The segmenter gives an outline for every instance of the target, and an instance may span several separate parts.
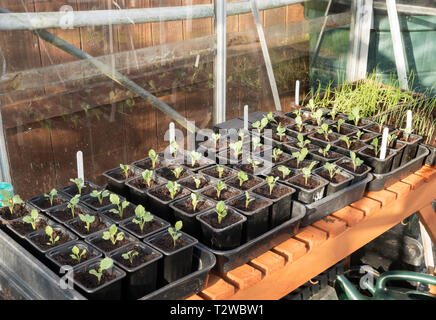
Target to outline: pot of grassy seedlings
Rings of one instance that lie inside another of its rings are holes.
[[[137,205],[135,209],[135,217],[132,218],[125,221],[120,224],[120,228],[129,232],[139,239],[142,239],[153,234],[161,231],[166,229],[171,225],[166,221],[152,214],[148,211],[141,205]]]
[[[125,197],[128,195],[128,187],[125,186],[125,182],[131,178],[138,176],[143,170],[129,165],[120,164],[120,166],[116,168],[107,171],[103,173],[103,176],[107,178],[107,189]]]
[[[356,128],[356,127],[345,124],[345,119],[340,119],[335,123],[337,124],[330,125],[330,127],[334,133],[341,135],[345,135],[350,136],[355,134],[359,129]]]
[[[273,202],[256,194],[246,191],[243,195],[239,196],[228,201],[225,201],[227,205],[236,210],[247,218],[243,231],[243,241],[249,241],[253,239],[266,232],[269,228],[269,209]]]
[[[169,181],[166,185],[159,186],[154,188],[147,191],[149,198],[149,209],[152,213],[169,222],[172,223],[174,222],[174,214],[172,208],[168,205],[172,202],[187,196],[189,196],[190,192],[188,189],[181,187],[178,182]]]
[[[104,189],[105,190],[93,190],[89,195],[85,196],[81,200],[82,204],[83,203],[90,208],[95,211],[99,211],[107,209],[113,206],[113,205],[110,200],[110,195],[116,193],[113,193],[108,190]],[[119,195],[120,199],[125,200],[125,198],[120,196]]]
[[[243,171],[239,171],[237,176],[226,181],[226,184],[230,186],[243,191],[247,191],[252,189],[254,188],[263,182],[261,178],[254,176]]]
[[[100,186],[88,181],[84,181],[80,178],[71,178],[70,181],[72,184],[61,189],[59,191],[69,197],[73,197],[78,194],[79,194],[81,198],[89,194],[94,190],[101,190],[104,188]]]
[[[186,168],[180,165],[168,165],[168,166],[160,168],[155,171],[156,175],[168,181],[178,181],[192,175],[192,172],[190,171]]]
[[[127,275],[124,271],[115,265],[112,259],[105,257],[85,263],[73,269],[74,284],[74,288],[87,298],[89,300],[121,300],[122,296],[122,279]]]
[[[147,169],[145,169],[140,176],[127,180],[126,185],[129,189],[129,199],[133,202],[137,204],[141,204],[147,207],[149,199],[146,192],[150,189],[167,183],[167,180],[156,175],[154,171]]]
[[[205,197],[201,197],[199,193],[191,193],[190,196],[177,201],[170,204],[170,206],[174,212],[175,219],[182,221],[184,227],[184,231],[189,234],[197,238],[200,238],[200,227],[198,222],[195,217],[199,214],[206,211],[215,206],[215,202]]]
[[[318,129],[314,126],[312,126],[307,124],[303,122],[301,117],[297,116],[295,120],[296,122],[294,125],[287,127],[287,132],[289,136],[297,138],[296,137],[300,134],[304,136],[302,137],[305,137],[309,134],[316,131]]]
[[[299,170],[292,169],[282,164],[281,164],[272,168],[270,175],[271,175],[275,177],[279,177],[279,182],[284,182],[291,177],[292,177],[301,173],[301,171]]]
[[[320,163],[333,162],[338,160],[344,157],[344,155],[331,150],[331,144],[326,144],[328,145],[324,147],[320,147],[315,151],[309,152],[310,156],[313,160],[319,161]]]
[[[253,175],[259,175],[264,173],[265,172],[269,172],[273,166],[273,164],[261,158],[255,157],[248,157],[247,159],[240,164],[236,165],[235,169],[243,171]]]
[[[118,266],[126,272],[126,277],[123,278],[122,283],[123,298],[131,300],[135,300],[155,290],[157,286],[157,278],[158,262],[162,257],[161,253],[147,245],[143,243],[136,242],[118,250],[111,254],[110,257],[115,263]]]
[[[116,224],[112,224],[109,229],[100,231],[86,238],[85,237],[85,242],[90,244],[102,251],[105,255],[109,255],[116,250],[121,248],[137,240],[130,234],[119,229]]]
[[[396,133],[398,130],[391,126],[387,125],[387,114],[382,115],[384,116],[379,117],[379,119],[375,122],[369,126],[367,126],[364,130],[368,132],[372,132],[380,135],[383,133],[383,129],[387,127],[389,129],[389,133],[390,135]]]
[[[200,192],[205,189],[215,184],[216,183],[216,179],[214,179],[209,176],[199,173],[198,173],[181,180],[179,182],[180,185],[185,188],[192,192]]]
[[[78,237],[66,228],[59,224],[49,224],[44,228],[31,233],[26,236],[27,240],[31,246],[30,252],[32,253],[39,259],[45,263],[45,254],[49,251],[59,246],[64,244],[78,239]]]
[[[53,249],[46,253],[46,258],[50,261],[49,265],[54,272],[59,274],[62,267],[67,266],[76,267],[88,262],[98,259],[102,257],[102,253],[91,245],[80,240],[72,241],[66,244]]]
[[[363,118],[362,115],[361,110],[359,106],[357,106],[352,108],[350,113],[348,116],[348,121],[347,119],[346,123],[360,129],[364,129],[374,124],[372,121]]]
[[[207,158],[213,160],[217,161],[216,160],[217,155],[220,151],[229,149],[228,148],[229,142],[229,136],[218,133],[213,133],[207,140],[199,143],[199,147],[198,150],[199,152],[204,154]]]
[[[218,250],[231,250],[241,245],[242,241],[242,234],[243,226],[247,218],[230,207],[227,207],[223,200],[216,204],[215,208],[196,216],[196,218],[199,222],[201,226],[202,240],[208,247]]]
[[[0,226],[7,223],[10,221],[29,215],[34,208],[33,206],[26,202],[22,200],[19,194],[12,195],[8,190],[1,190],[0,193],[3,199],[0,202],[2,206],[0,209],[0,222]]]
[[[316,161],[314,161],[307,167],[302,168],[302,174],[291,178],[285,181],[296,190],[295,197],[298,201],[308,204],[319,200],[323,198],[325,188],[328,184],[328,181],[316,175],[312,174],[312,171],[316,165]]]
[[[156,249],[163,254],[163,258],[160,261],[159,272],[161,272],[160,278],[162,278],[166,283],[171,283],[191,273],[192,267],[193,249],[194,245],[198,243],[198,240],[181,231],[183,225],[182,221],[177,221],[174,226],[145,239],[145,243]]]
[[[77,193],[77,195],[73,197],[66,203],[49,209],[46,213],[49,217],[61,224],[65,224],[70,221],[76,218],[81,214],[85,215],[86,214],[94,215],[95,211],[82,204],[79,201],[80,197]]]
[[[407,146],[404,142],[398,141],[398,137],[396,133],[392,133],[394,134],[388,135],[387,147],[393,151],[395,152],[394,158],[392,162],[392,165],[390,171],[394,170],[400,166],[404,151]]]
[[[284,179],[288,178],[290,174],[287,170],[290,170],[285,167],[279,167],[281,176],[269,176],[265,178],[266,183],[263,184],[256,188],[252,190],[252,192],[272,201],[269,211],[269,226],[271,229],[277,226],[290,219],[292,211],[292,196],[295,192],[295,189],[276,182],[281,178]]]
[[[138,169],[145,170],[149,170],[153,171],[164,166],[165,166],[165,164],[164,153],[157,153],[154,149],[150,149],[148,153],[148,157],[134,162],[130,165],[133,167],[140,168]]]
[[[79,237],[83,239],[97,232],[104,230],[109,229],[113,222],[105,217],[96,214],[92,214],[86,213],[88,214],[80,214],[75,218],[67,222],[66,225],[69,229],[73,230]]]
[[[100,214],[110,220],[114,223],[118,224],[123,222],[135,216],[135,211],[136,205],[133,204],[121,197],[116,194],[111,194],[109,197],[112,206],[98,212]]]
[[[398,134],[398,140],[405,143],[407,145],[404,150],[400,166],[401,166],[407,163],[411,160],[416,156],[419,143],[423,140],[423,137],[415,134],[412,134],[412,130],[410,130],[406,128],[407,129],[402,129]]]
[[[304,148],[308,149],[309,151],[316,150],[320,147],[319,146],[311,143],[311,140],[308,139],[301,134],[298,134],[296,140],[285,144],[283,145],[283,149],[292,154],[292,152],[296,152]]]
[[[226,201],[231,199],[242,194],[242,191],[238,189],[229,186],[224,182],[220,180],[218,180],[216,185],[208,188],[202,191],[200,194],[205,197],[212,200],[217,202],[220,201]]]
[[[221,180],[226,181],[226,180],[236,176],[238,173],[238,171],[233,169],[226,166],[219,165],[215,165],[215,166],[210,167],[199,171],[200,174],[203,174],[212,177],[212,178]]]
[[[332,144],[332,149],[336,152],[341,153],[345,155],[348,155],[350,151],[357,152],[367,147],[367,144],[361,141],[356,140],[350,136],[346,136],[342,135],[343,136],[340,136],[338,141],[337,141]]]
[[[371,145],[368,146],[357,153],[365,162],[368,165],[372,168],[374,173],[379,174],[388,173],[386,172],[390,171],[395,154],[391,149],[387,148],[386,155],[385,159],[380,159],[381,146],[380,146],[378,138],[376,138],[371,141]]]
[[[68,202],[70,198],[63,194],[59,193],[58,192],[57,190],[53,188],[50,192],[44,193],[45,194],[30,199],[28,202],[35,207],[41,211],[44,212],[56,206],[67,203]]]
[[[349,136],[356,141],[361,141],[359,142],[367,143],[375,138],[377,138],[381,137],[381,134],[376,133],[368,131],[365,131],[365,128],[362,132],[362,130],[357,130],[354,134],[350,135]]]
[[[363,160],[358,157],[357,156],[355,152],[350,152],[350,158],[346,157],[336,161],[335,164],[350,173],[355,177],[353,181],[352,182],[353,184],[358,182],[366,178],[366,177],[371,170],[370,166],[365,165]]]
[[[215,164],[215,161],[202,156],[202,154],[194,150],[189,152],[185,155],[185,159],[184,166],[186,166],[191,172],[196,173],[200,170],[212,165]]]
[[[354,178],[354,176],[344,170],[341,170],[337,165],[333,163],[327,162],[324,166],[315,170],[314,173],[328,181],[330,183],[326,187],[325,196],[328,196],[350,185]]]
[[[324,123],[319,127],[317,131],[312,133],[307,136],[313,143],[318,145],[322,147],[326,147],[329,144],[331,144],[339,140],[340,136],[341,135],[332,132],[332,128],[331,130],[328,125]]]

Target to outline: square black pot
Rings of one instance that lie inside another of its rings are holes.
[[[204,169],[200,170],[199,173],[210,176],[211,177],[214,179],[225,181],[235,176],[237,176],[238,171],[226,166],[223,166],[224,170],[222,178],[221,179],[218,175],[218,172],[216,171],[217,165]]]
[[[74,224],[85,224],[84,222],[80,220],[80,217],[77,217],[65,223],[66,226],[82,239],[91,236],[96,233],[105,230],[109,229],[109,228],[113,223],[111,220],[104,216],[96,213],[92,214],[95,216],[96,222],[98,219],[101,224],[102,228],[103,229],[97,230],[96,229],[93,233],[90,228],[90,233],[86,233],[86,229],[84,233],[76,227],[74,227]]]
[[[237,158],[232,149],[221,150],[217,155],[216,158],[217,164],[224,165],[234,165],[239,163],[250,156],[249,146],[249,142],[243,144],[242,149],[242,154],[240,154]]]
[[[344,157],[344,155],[340,153],[333,151],[330,149],[327,153],[325,158],[322,153],[319,152],[319,148],[318,150],[310,151],[309,152],[311,158],[321,163],[321,164],[325,164],[327,162],[334,162]]]
[[[126,272],[126,276],[122,280],[122,284],[123,298],[131,300],[136,300],[153,291],[156,290],[157,280],[158,262],[163,256],[161,253],[143,243],[137,242],[118,250],[111,254],[110,257],[118,267]],[[136,250],[140,254],[133,259],[144,256],[148,260],[137,266],[129,266],[130,262],[122,257],[122,255],[132,250]]]
[[[329,182],[325,189],[325,196],[328,196],[346,187],[351,184],[351,183],[354,179],[354,176],[344,170],[343,170],[338,174],[346,178],[344,181],[334,183],[336,182],[331,181],[329,175],[328,170],[327,170],[323,168],[319,168],[314,171],[315,174],[328,181]]]
[[[332,144],[331,150],[336,151],[334,152],[340,153],[346,156],[349,156],[351,150],[352,151],[356,153],[357,153],[361,150],[367,147],[367,144],[361,141],[356,141],[352,143],[351,142],[350,149],[346,148],[346,145],[344,141],[340,140],[339,140]]]
[[[200,192],[205,189],[212,186],[212,185],[216,184],[216,179],[212,178],[209,176],[199,173],[193,175],[183,179],[179,180],[179,184],[190,191],[196,193]],[[197,189],[196,183],[195,185],[194,177],[198,179],[198,178],[202,181],[199,187]]]
[[[103,210],[98,211],[99,215],[100,215],[111,221],[112,224],[120,224],[124,222],[129,220],[135,216],[135,213],[136,205],[132,203],[129,203],[127,207],[125,208],[123,212],[123,216],[121,217],[117,214],[109,211],[113,209],[118,209],[117,206],[110,207]],[[120,205],[122,203],[121,199],[120,201]]]
[[[32,210],[36,209],[40,214],[40,210],[28,202],[26,201],[21,204],[15,204],[13,210],[13,214],[11,214],[9,207],[5,206],[0,208],[0,228],[1,226],[3,230],[5,225],[10,221],[18,219],[30,214]]]
[[[134,217],[124,221],[118,226],[122,229],[132,234],[139,239],[142,239],[164,230],[168,229],[170,227],[170,223],[154,215],[152,221],[145,223],[142,233],[138,225],[133,222]]]
[[[206,222],[205,218],[211,216],[216,217],[217,213],[213,210],[208,211],[196,216],[196,218],[199,222],[201,226],[202,240],[208,247],[218,250],[231,250],[241,245],[242,241],[242,233],[244,224],[247,218],[245,216],[230,208],[227,208],[227,215],[221,223],[224,225],[224,221],[233,217],[236,220],[231,224],[225,227],[218,227],[218,223],[214,226]]]
[[[345,124],[345,123],[340,126],[340,130],[338,133],[337,127],[334,127],[338,124],[336,122],[335,125],[330,125],[329,128],[335,133],[340,135],[353,136],[356,134],[359,129],[356,128],[356,127]]]
[[[114,206],[110,201],[110,194],[114,194],[113,192],[109,191],[109,195],[107,197],[103,198],[102,204],[99,203],[96,197],[93,197],[90,195],[85,196],[79,201],[84,204],[91,209],[95,211],[100,211],[112,208]],[[118,195],[120,199],[120,203],[126,200],[124,196]]]
[[[83,240],[87,243],[95,247],[102,252],[103,252],[104,255],[108,256],[112,253],[136,241],[137,241],[137,239],[129,233],[124,230],[120,228],[118,228],[118,232],[123,232],[124,234],[124,238],[126,241],[120,245],[117,247],[113,246],[112,248],[108,249],[103,248],[99,244],[104,243],[100,241],[101,238],[102,240],[101,241],[107,241],[107,243],[111,243],[111,240],[104,240],[102,238],[103,237],[103,233],[108,230],[103,230],[95,233],[90,236],[87,237]],[[119,243],[119,241],[116,242]]]
[[[249,174],[254,175],[263,175],[261,174],[268,175],[271,170],[273,166],[274,165],[270,162],[264,159],[256,157],[251,158],[260,164],[254,170],[251,164],[246,160],[244,160],[239,164],[234,167],[237,170],[241,170]]]
[[[81,198],[89,194],[94,190],[98,190],[99,191],[103,189],[103,187],[88,181],[84,181],[84,186],[82,186],[81,194]],[[60,189],[59,191],[64,194],[68,197],[71,198],[78,194],[78,188],[76,184],[71,184]]]
[[[211,200],[216,202],[221,201],[226,201],[238,196],[244,193],[240,190],[229,186],[225,189],[221,191],[221,194],[219,200],[216,196],[215,186],[213,186],[203,190],[200,194],[205,197]]]
[[[247,174],[248,180],[243,182],[241,186],[240,184],[240,180],[237,176],[230,179],[226,180],[226,184],[234,188],[238,189],[242,191],[249,191],[263,183],[263,179],[260,178],[256,176],[250,175],[252,174]]]
[[[377,174],[381,174],[389,172],[392,166],[392,164],[395,154],[391,149],[387,148],[386,154],[386,158],[382,161],[379,157],[375,157],[367,154],[367,152],[371,152],[372,150],[368,147],[363,149],[357,153],[358,157],[365,161],[366,164],[372,168],[374,173]]]
[[[143,159],[138,160],[130,164],[133,166],[142,170],[155,170],[162,167],[166,165],[166,162],[164,158],[164,153],[160,152],[162,153],[157,153],[158,157],[155,164],[155,168],[152,167],[152,163],[151,158],[148,157]]]
[[[352,162],[350,158],[345,157],[335,162],[335,164],[349,173],[350,173],[355,177],[353,181],[351,183],[353,184],[365,179],[368,174],[372,169],[368,166],[364,164],[358,167],[356,173],[354,170]]]
[[[61,205],[68,202],[69,201],[71,197],[69,197],[62,193],[58,192],[58,193],[55,197],[54,195],[53,201],[59,201],[59,203],[53,203],[53,205],[50,204],[50,200],[42,195],[32,198],[28,201],[30,204],[39,210],[43,212],[45,212],[50,209],[59,205]],[[59,200],[54,200],[57,199]]]
[[[328,181],[316,175],[312,175],[309,179],[313,179],[318,181],[319,185],[312,189],[305,188],[295,183],[297,179],[302,178],[302,174],[291,178],[286,181],[286,183],[293,187],[296,191],[294,194],[295,199],[301,202],[308,204],[315,202],[323,198],[325,189],[328,184]]]
[[[412,139],[412,141],[410,142],[404,140],[406,140],[403,132],[402,131],[399,135],[398,140],[405,143],[407,145],[404,150],[400,165],[401,166],[407,163],[411,160],[414,159],[417,153],[418,145],[422,142],[423,138],[423,137],[418,135],[412,134],[411,133],[408,140]]]
[[[46,211],[45,214],[57,222],[57,223],[66,225],[68,222],[76,218],[81,214],[86,214],[95,215],[96,213],[97,212],[80,203],[78,203],[75,207],[75,212],[74,217],[72,216],[71,209],[67,207],[67,204],[63,204],[52,208]],[[63,213],[67,213],[65,217],[64,218]]]
[[[129,198],[133,203],[142,205],[147,209],[149,205],[149,198],[147,194],[147,190],[167,183],[168,182],[166,179],[159,177],[155,175],[152,180],[150,187],[149,188],[142,176],[137,177],[127,180],[126,185],[129,189]]]
[[[392,143],[388,146],[391,150],[395,152],[394,158],[392,164],[391,170],[390,171],[394,170],[400,166],[404,151],[407,146],[404,142],[395,140],[394,143]]]
[[[191,155],[190,157],[189,153],[185,156],[184,160],[184,164],[183,165],[191,171],[191,172],[196,173],[200,170],[201,170],[215,164],[216,162],[217,161],[204,157],[199,157],[201,158],[197,160],[194,166],[192,166]]]
[[[176,165],[172,164],[158,169],[155,172],[157,176],[162,178],[168,181],[178,181],[192,175],[192,172],[182,165],[181,166],[183,168],[182,172],[178,178],[173,174],[172,170],[176,169],[175,168],[180,166],[180,165]]]
[[[353,126],[358,129],[361,130],[371,126],[375,123],[374,122],[366,119],[361,118],[359,121],[358,125],[355,125],[354,121],[350,120],[346,120],[346,122],[345,123],[351,126]]]
[[[123,170],[119,167],[111,169],[103,173],[103,176],[107,178],[107,189],[124,197],[128,197],[129,190],[125,183],[128,179],[139,176],[143,170],[136,167],[130,166],[129,173],[131,170],[132,175],[125,179]],[[121,177],[116,176],[121,174]]]
[[[297,138],[299,134],[302,134],[305,139],[310,133],[315,132],[316,132],[317,128],[314,126],[313,126],[307,124],[303,124],[303,130],[302,132],[298,131],[298,128],[296,124],[288,127],[287,126],[287,131],[288,135],[292,137]]]
[[[335,133],[331,133],[328,135],[329,141],[324,140],[324,136],[323,135],[318,133],[319,132],[312,132],[306,137],[310,140],[315,144],[324,148],[329,144],[332,144],[339,140],[340,136],[339,134]]]

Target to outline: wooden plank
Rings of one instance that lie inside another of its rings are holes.
[[[424,226],[431,239],[433,243],[436,243],[436,213],[433,208],[431,204],[430,204],[419,210],[418,215],[420,219],[420,221]]]
[[[386,189],[390,191],[395,193],[397,195],[397,199],[405,196],[411,191],[411,187],[410,185],[400,181],[398,181]]]
[[[407,177],[401,180],[401,181],[410,185],[412,190],[413,190],[424,184],[425,180],[424,177],[414,174],[412,174]]]
[[[381,203],[372,199],[364,197],[360,200],[351,204],[350,206],[360,210],[364,212],[365,213],[365,217],[367,217],[373,214],[381,208]]]
[[[327,232],[329,238],[331,238],[335,237],[339,235],[347,230],[347,226],[346,222],[340,219],[336,218],[332,216],[328,216],[314,223],[313,226],[314,226],[322,230]]]
[[[279,270],[284,267],[285,263],[285,258],[282,256],[275,253],[271,251],[268,251],[254,259],[251,260],[249,264],[259,269],[267,276],[268,276]]]
[[[308,244],[310,250],[311,250],[320,245],[326,240],[328,236],[327,232],[318,229],[311,226],[308,226],[304,228],[297,234],[296,234],[294,238],[298,240],[302,241]]]
[[[346,206],[332,214],[333,216],[338,218],[346,222],[347,226],[351,227],[358,223],[359,222],[364,219],[364,212],[350,206]]]
[[[396,199],[396,194],[390,191],[386,190],[379,190],[381,191],[373,192],[368,192],[365,196],[374,200],[378,201],[382,204],[382,208],[383,207],[389,204]]]
[[[436,169],[433,168],[429,166],[425,165],[419,170],[414,173],[424,178],[427,183],[428,181],[436,176]]]
[[[259,270],[247,264],[245,264],[232,270],[224,274],[224,279],[234,285],[239,289],[243,290],[253,285],[258,282],[262,279],[262,272]]]
[[[195,300],[193,301],[198,300],[196,301],[200,300],[203,301],[201,300],[205,300],[204,299],[200,297],[201,296],[195,294],[185,300]]]
[[[287,263],[293,262],[297,260],[306,254],[308,250],[307,245],[305,242],[299,241],[295,239],[292,238],[288,240],[273,248],[272,251],[282,255],[287,259]]]
[[[202,290],[202,291],[199,295],[205,299],[212,300],[220,300],[230,298],[236,291],[235,287],[214,274],[210,274],[208,284],[206,288]]]

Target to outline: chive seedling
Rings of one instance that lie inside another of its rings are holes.
[[[322,157],[327,157],[329,151],[331,147],[331,144],[328,144],[324,149],[320,148],[318,151],[318,153],[322,154],[324,156]]]
[[[146,183],[149,188],[151,187],[151,183],[153,178],[153,174],[154,174],[152,170],[150,170],[146,169],[141,173],[142,177]]]
[[[273,150],[272,157],[273,158],[275,162],[277,162],[279,158],[283,153],[283,151],[282,150],[278,148],[274,148]]]
[[[377,125],[378,125],[378,129],[379,133],[382,133],[383,127],[387,120],[387,114],[385,114],[379,118],[379,121]]]
[[[341,172],[340,169],[335,169],[338,167],[335,164],[327,162],[324,166],[324,169],[328,170],[331,181],[335,175]]]
[[[78,190],[78,194],[81,195],[83,183],[84,183],[83,179],[79,178],[74,178],[76,179],[71,178],[70,181],[71,182],[72,182],[77,185]]]
[[[172,171],[172,172],[177,180],[178,179],[179,179],[184,169],[182,169],[184,168],[180,166],[175,168]]]
[[[221,180],[224,171],[224,167],[222,166],[217,165],[216,170],[218,172],[218,176]]]
[[[349,120],[354,122],[354,125],[357,126],[358,126],[359,123],[361,118],[360,111],[361,111],[359,107],[357,106],[353,108],[352,107],[351,113],[348,117]]]
[[[200,197],[198,193],[191,193],[190,198],[191,196],[191,201],[193,208],[194,212],[195,212],[198,205],[200,201]]]
[[[226,217],[227,213],[226,206],[224,202],[223,201],[219,201],[216,205],[215,210],[218,216],[218,223],[221,224],[222,219]]]
[[[121,255],[124,260],[128,260],[131,266],[132,264],[133,266],[133,260],[137,255],[138,257],[139,253],[138,251],[131,250],[129,251],[128,252]]]
[[[102,238],[105,240],[110,240],[113,245],[115,245],[117,241],[121,241],[124,240],[124,236],[125,236],[124,232],[118,232],[118,229],[116,225],[114,224],[112,224],[109,229],[108,231],[104,231],[103,234]]]
[[[299,151],[291,153],[293,157],[296,158],[297,163],[297,167],[298,169],[302,161],[304,161],[304,160],[308,154],[308,149],[306,148],[304,148]]]
[[[132,219],[132,222],[138,225],[142,233],[146,223],[151,221],[154,219],[153,215],[151,215],[149,211],[146,211],[144,207],[142,205],[138,205],[135,209],[135,218]]]
[[[280,122],[276,129],[277,133],[276,133],[279,138],[280,142],[281,142],[283,138],[286,134],[286,128],[282,126],[281,122]]]
[[[79,215],[80,220],[84,222],[86,225],[85,227],[89,234],[90,230],[90,226],[95,220],[95,216],[87,214],[86,215],[80,214]]]
[[[241,171],[238,172],[238,173],[239,185],[241,187],[245,181],[248,181],[248,176],[245,172]]]
[[[148,153],[150,160],[151,158],[152,164],[152,169],[154,170],[156,167],[156,163],[158,159],[159,156],[158,155],[155,151],[154,149],[150,149]]]
[[[22,221],[25,223],[31,224],[33,230],[37,229],[36,228],[36,226],[40,220],[40,218],[37,210],[33,209],[30,214],[22,218]]]
[[[126,165],[120,164],[120,167],[124,173],[125,179],[128,179],[129,175],[130,166],[128,165]]]
[[[58,193],[56,189],[53,189],[49,192],[51,193],[46,193],[45,192],[44,197],[49,198],[50,202],[50,205],[53,206],[53,200],[54,198],[57,194]]]
[[[121,220],[123,217],[124,210],[128,207],[130,203],[129,202],[125,200],[122,202],[120,202],[120,200],[119,196],[115,194],[111,194],[110,197],[110,201],[112,204],[117,206],[117,208],[112,208],[114,209],[109,210],[109,212],[117,214],[120,218]]]
[[[354,172],[356,172],[357,168],[361,165],[362,165],[364,161],[359,158],[358,158],[354,152],[350,151],[350,157],[352,161],[353,165]]]
[[[75,215],[75,208],[79,202],[80,195],[76,194],[73,198],[71,198],[67,205],[68,208],[71,209],[72,216],[74,219]]]
[[[329,137],[328,136],[333,132],[331,131],[333,130],[329,129],[328,124],[324,123],[325,124],[322,124],[320,128],[317,130],[318,134],[320,134],[324,135],[324,139],[327,141],[329,141]]]
[[[217,198],[219,199],[222,191],[227,188],[226,184],[222,181],[220,180],[214,188],[215,189],[217,194]]]
[[[183,225],[182,221],[177,221],[174,226],[174,228],[170,227],[169,226],[168,231],[173,240],[174,246],[175,248],[176,246],[176,242],[182,235],[182,233],[177,231],[179,231],[182,229]]]
[[[96,190],[93,190],[90,195],[91,197],[95,197],[97,198],[100,205],[104,204],[103,203],[104,198],[109,196],[109,194],[110,194],[108,190],[104,190],[100,191]]]
[[[8,206],[9,209],[12,215],[13,212],[13,209],[16,204],[22,204],[23,202],[20,196],[17,194],[13,196],[11,196],[11,193],[7,190],[2,190],[1,189],[0,194],[3,198],[3,200],[0,200],[2,206]]]
[[[282,174],[282,179],[285,180],[287,176],[291,174],[291,170],[288,168],[284,166],[280,166],[277,168]]]
[[[57,243],[56,242],[61,238],[57,235],[56,234],[51,226],[46,226],[45,231],[46,235],[49,236],[49,242],[47,242],[47,245],[53,246]]]
[[[89,270],[89,274],[96,276],[98,280],[98,283],[100,283],[103,275],[103,271],[107,270],[113,267],[113,260],[109,258],[105,257],[100,263],[98,269],[93,269]]]
[[[249,191],[248,193],[246,190],[245,195],[245,208],[247,209],[250,203],[256,199],[254,197],[250,197]]]
[[[337,123],[338,124],[333,126],[335,129],[336,127],[337,133],[340,133],[341,129],[341,125],[345,123],[345,120],[343,119],[338,119]]]
[[[316,165],[316,161],[312,161],[310,165],[307,167],[302,168],[302,174],[305,180],[305,185],[309,184],[308,183],[308,179],[310,178],[312,171],[313,167]]]
[[[278,177],[269,176],[265,178],[267,185],[268,183],[269,189],[270,194],[271,196],[274,187],[276,183],[279,179],[279,177]]]
[[[70,256],[73,260],[76,260],[79,264],[81,261],[83,256],[86,254],[87,250],[85,249],[81,250],[83,251],[81,253],[80,250],[77,246],[73,246]]]
[[[177,182],[169,181],[168,182],[166,185],[166,187],[170,194],[171,199],[174,200],[175,197],[177,193],[180,190],[180,186]]]
[[[193,150],[189,153],[191,160],[191,167],[194,167],[197,161],[200,159],[201,155],[200,153]]]
[[[298,134],[297,137],[298,142],[297,145],[300,149],[307,147],[305,146],[311,143],[311,141],[307,139],[305,140],[303,135],[302,134]]]

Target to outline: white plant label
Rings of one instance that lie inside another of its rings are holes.
[[[170,150],[171,154],[174,152],[173,147],[171,145],[172,142],[175,141],[175,127],[174,122],[172,122],[169,124],[170,146]]]
[[[299,105],[299,97],[300,85],[300,81],[298,80],[296,80],[295,89],[295,103],[298,107]]]
[[[410,133],[410,130],[412,127],[412,111],[410,110],[408,110],[406,116],[406,129],[408,129]]]
[[[196,56],[195,67],[196,68],[198,68],[200,59],[200,55],[199,54]]]
[[[389,130],[388,128],[384,128],[382,138],[382,140],[380,152],[380,160],[384,160],[386,156],[387,148],[387,143],[389,134]]]
[[[245,105],[244,108],[244,131],[248,131],[248,105]]]

